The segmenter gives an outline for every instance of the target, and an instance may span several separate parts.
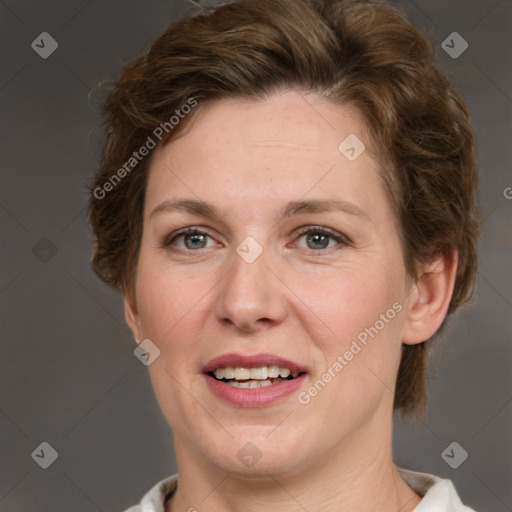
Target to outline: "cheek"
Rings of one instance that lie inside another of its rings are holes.
[[[351,267],[349,272],[344,268],[330,269],[322,275],[310,276],[302,275],[295,280],[293,289],[302,304],[303,315],[308,315],[312,319],[316,318],[314,325],[318,324],[336,339],[345,339],[354,337],[362,330],[374,324],[400,297],[400,289],[394,284],[395,280],[385,273],[378,271],[375,265],[367,267],[363,264],[359,268]]]
[[[172,343],[173,349],[179,349],[180,344],[186,346],[190,349],[190,340],[197,338],[206,312],[211,311],[211,295],[216,282],[215,275],[194,275],[189,272],[185,273],[176,267],[167,267],[150,260],[149,256],[141,254],[137,279],[137,304],[144,336],[151,339],[160,346],[161,350],[166,350]]]
[[[355,407],[362,396],[380,395],[383,390],[392,388],[400,359],[401,335],[404,321],[403,290],[400,284],[403,278],[400,265],[373,260],[371,264],[356,266],[355,264],[313,277],[302,277],[295,282],[294,291],[301,299],[300,314],[302,327],[308,330],[308,336],[314,345],[312,352],[317,354],[322,366],[317,369],[317,376],[330,369],[338,377],[333,379],[332,393],[325,394],[325,400],[333,400],[336,404],[341,398],[356,401],[350,405]],[[336,362],[344,367],[340,370],[333,367]]]
[[[205,277],[184,276],[175,268],[167,269],[141,254],[137,279],[137,303],[143,335],[151,340],[159,347],[161,354],[148,369],[155,394],[170,424],[177,428],[179,424],[178,417],[184,417],[188,414],[195,414],[196,402],[190,399],[190,390],[185,392],[179,382],[188,382],[188,377],[197,378],[197,357],[205,347],[200,344],[205,335],[204,328],[206,315],[211,314],[211,305],[207,305],[212,296],[207,293],[215,283],[207,283]],[[196,414],[201,415],[199,409]]]

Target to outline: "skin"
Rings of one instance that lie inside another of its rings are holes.
[[[153,151],[144,212],[144,225],[134,293],[125,297],[126,319],[137,341],[150,338],[162,352],[149,368],[154,391],[164,415],[173,430],[180,484],[165,511],[190,510],[227,511],[350,510],[411,511],[421,499],[396,472],[391,453],[393,392],[403,344],[421,343],[435,332],[445,316],[453,289],[457,260],[456,251],[427,265],[417,283],[406,274],[395,220],[379,171],[378,162],[372,158],[364,120],[354,108],[335,105],[315,95],[286,91],[264,100],[222,99],[205,106],[184,135]],[[213,357],[232,352],[244,354],[273,353],[307,366],[309,373],[299,392],[305,391],[347,351],[358,334],[374,324],[397,301],[403,308],[308,404],[300,404],[295,393],[270,406],[255,409],[234,407],[213,396],[206,385],[200,369]],[[289,200],[329,198],[350,202],[366,212],[367,218],[340,211],[304,213],[283,220],[275,215]],[[223,211],[220,220],[172,210],[150,214],[161,202],[185,198],[208,201]],[[337,148],[349,134],[355,134],[368,148],[354,161],[349,161]],[[235,250],[247,236],[252,236],[264,251],[253,263],[246,263]],[[315,232],[299,235],[299,227],[328,227],[351,240],[347,245],[330,238],[315,239]],[[248,441],[257,447],[262,459],[248,469],[236,455]],[[210,230],[209,236],[193,239],[182,236],[164,248],[175,231],[190,226]]]

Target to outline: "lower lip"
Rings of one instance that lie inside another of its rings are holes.
[[[303,374],[291,380],[285,381],[265,387],[255,388],[237,388],[217,380],[209,375],[204,374],[210,390],[216,397],[230,404],[238,407],[253,408],[268,406],[284,398],[297,391],[304,381],[307,375]]]

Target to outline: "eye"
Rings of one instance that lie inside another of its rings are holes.
[[[190,227],[182,230],[167,237],[163,243],[163,247],[171,248],[171,250],[177,250],[172,246],[176,246],[178,250],[185,251],[194,251],[198,249],[203,249],[209,247],[215,246],[215,243],[208,245],[208,238],[212,239],[207,230],[201,229],[194,227]],[[182,244],[177,243],[182,241]]]
[[[304,238],[306,243],[306,248],[310,249],[314,252],[317,252],[334,247],[337,245],[348,246],[350,242],[347,237],[328,228],[316,227],[308,227],[299,232],[299,236],[298,240]]]
[[[211,247],[215,247],[217,244],[207,228],[187,227],[168,236],[161,244],[163,248],[167,248],[172,251],[187,252],[194,252]],[[301,247],[304,249],[310,249],[310,253],[319,253],[337,246],[350,246],[350,240],[345,236],[328,228],[311,226],[301,230],[298,234],[297,240],[305,239],[306,247]],[[212,240],[208,246],[208,239]]]

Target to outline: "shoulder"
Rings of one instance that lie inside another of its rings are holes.
[[[401,475],[411,488],[423,497],[420,503],[414,510],[414,512],[475,512],[474,510],[464,505],[461,501],[453,484],[450,479],[445,479],[435,475],[415,471],[399,467],[397,468]]]
[[[155,485],[146,492],[139,503],[125,510],[124,512],[164,512],[166,498],[170,496],[175,490],[177,486],[178,475],[175,474],[157,482]]]

